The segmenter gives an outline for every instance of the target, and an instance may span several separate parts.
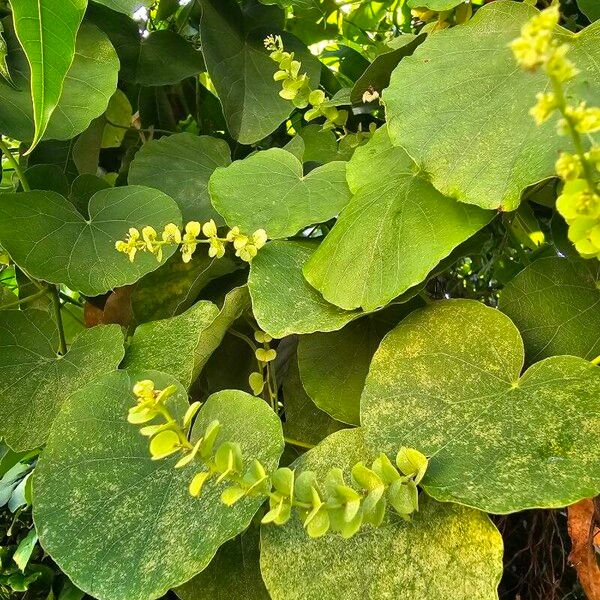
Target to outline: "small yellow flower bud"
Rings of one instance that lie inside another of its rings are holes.
[[[258,249],[262,248],[266,243],[268,238],[267,237],[267,232],[263,229],[258,229],[252,234],[252,239],[254,246]]]
[[[152,226],[145,226],[142,230],[142,237],[145,243],[146,243],[146,247],[149,252],[154,252],[155,246],[154,248],[154,243],[157,238],[157,233]]]
[[[212,238],[217,236],[217,227],[213,219],[211,219],[211,220],[204,224],[202,228],[202,233],[208,238]]]
[[[240,250],[246,246],[249,242],[249,240],[247,236],[243,235],[237,235],[233,242],[234,247],[236,250]]]
[[[181,241],[181,233],[179,228],[173,223],[169,223],[169,224],[165,226],[162,236],[163,241],[171,243],[179,244]]]
[[[234,241],[236,237],[240,235],[240,230],[238,226],[233,226],[235,227],[231,228],[229,232],[227,233],[226,238],[228,242],[232,242]]]
[[[563,152],[559,157],[555,164],[556,171],[559,177],[566,181],[576,179],[582,174],[582,166],[579,158],[575,155]]]
[[[152,380],[142,380],[135,383],[133,390],[133,394],[137,397],[146,399],[153,397],[154,393],[155,385]]]
[[[257,249],[255,245],[251,244],[248,244],[236,252],[236,256],[240,257],[244,261],[250,263],[257,254]]]
[[[214,237],[210,239],[209,249],[208,253],[210,258],[222,258],[225,253],[225,247],[222,241]]]
[[[533,117],[537,125],[539,125],[547,121],[553,114],[557,107],[556,96],[552,93],[540,93],[536,94],[537,102],[530,110],[529,112]]]
[[[185,227],[185,231],[187,235],[186,239],[197,238],[200,233],[202,227],[200,223],[196,221],[189,221]]]

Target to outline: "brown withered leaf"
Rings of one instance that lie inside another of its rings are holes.
[[[568,508],[568,529],[572,544],[572,549],[568,559],[576,570],[580,581],[588,600],[600,600],[600,569],[595,554],[593,540],[600,535],[600,526],[591,523],[594,518],[594,501],[590,499],[585,499],[573,505]]]

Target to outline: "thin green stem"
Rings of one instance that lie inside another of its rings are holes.
[[[51,286],[51,295],[53,303],[53,310],[59,334],[59,351],[61,355],[65,355],[67,351],[67,347],[61,311],[61,304],[59,294],[58,286]]]
[[[0,135],[0,149],[15,172],[20,181],[24,191],[30,191],[30,187],[23,171],[20,166],[18,161],[12,154],[10,149],[2,139]]]
[[[287,437],[284,437],[285,442],[291,445],[298,447],[309,449],[311,449],[315,447],[315,445],[310,443],[294,439],[286,436]]]
[[[234,329],[230,328],[228,331],[230,334],[242,340],[255,352],[257,348],[257,346],[249,337],[242,333]]]
[[[44,289],[24,298],[20,299],[16,301],[2,306],[2,310],[8,309],[22,305],[27,303],[32,302],[46,295],[48,290],[45,287]]]

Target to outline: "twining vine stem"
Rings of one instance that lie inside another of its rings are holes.
[[[27,192],[30,191],[30,187],[28,183],[24,173],[19,164],[18,160],[13,156],[11,151],[7,144],[3,140],[0,135],[0,149],[15,172],[21,183],[23,190]]]

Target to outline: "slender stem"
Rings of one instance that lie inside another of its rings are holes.
[[[53,302],[53,308],[59,334],[59,351],[61,355],[65,355],[67,351],[67,347],[61,311],[61,304],[59,295],[59,291],[57,286],[51,286],[51,294]]]
[[[291,445],[303,448],[310,449],[314,448],[315,446],[314,444],[310,444],[310,443],[298,440],[288,437],[284,437],[285,442]]]
[[[9,163],[12,167],[17,175],[20,181],[24,191],[30,191],[29,185],[23,171],[20,166],[18,160],[16,160],[9,148],[0,135],[0,149],[6,158]]]
[[[126,126],[118,124],[113,122],[108,119],[106,119],[108,125],[116,128],[138,132],[146,132],[150,133],[155,132],[165,134],[172,135],[176,132],[155,128],[150,129],[148,128],[139,128],[131,126]]]
[[[47,289],[44,289],[24,298],[20,299],[16,301],[2,306],[2,310],[8,309],[22,305],[36,300],[47,294]]]
[[[230,334],[242,340],[255,352],[257,348],[257,346],[249,337],[242,333],[237,331],[237,330],[230,328],[228,331]]]

